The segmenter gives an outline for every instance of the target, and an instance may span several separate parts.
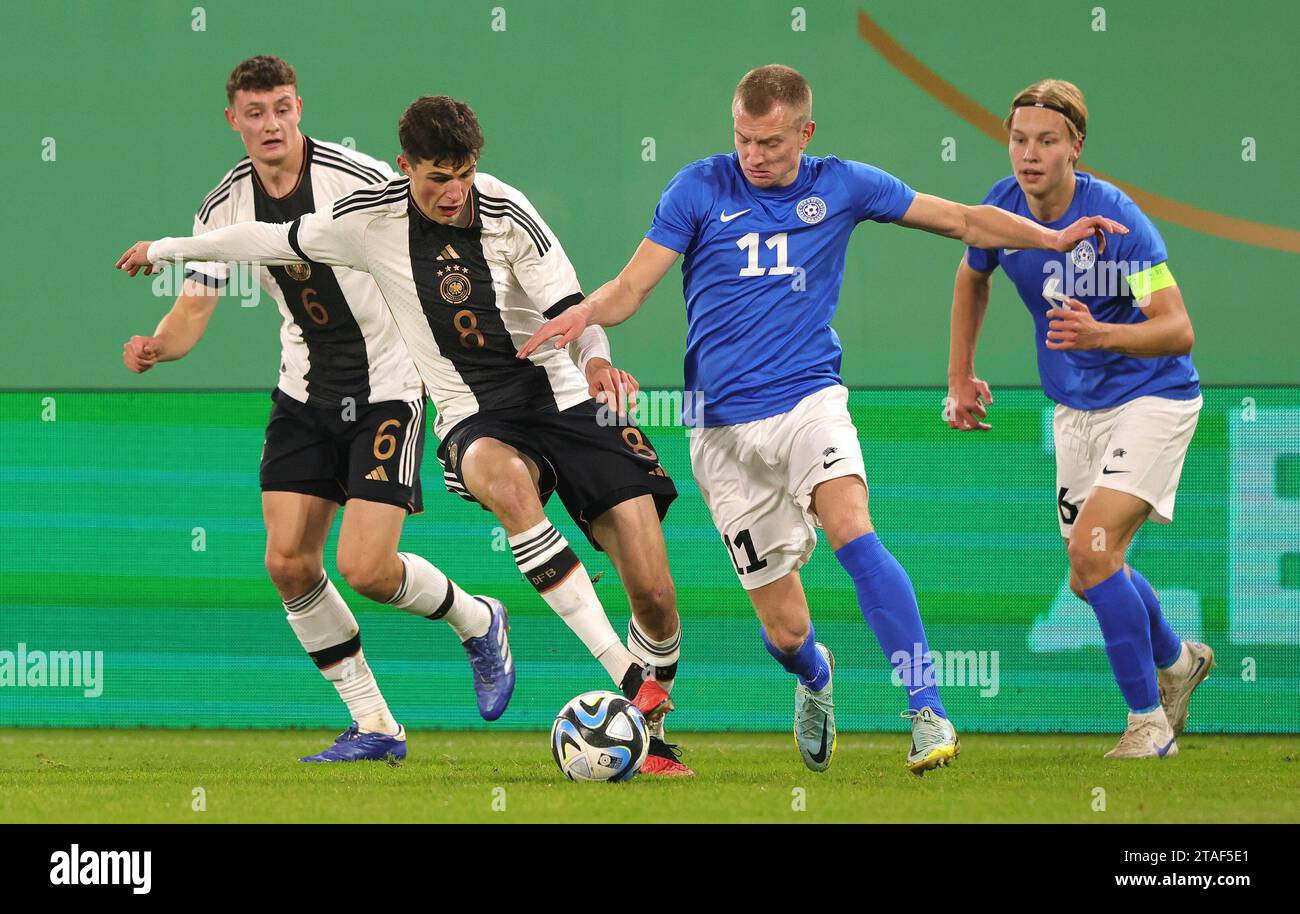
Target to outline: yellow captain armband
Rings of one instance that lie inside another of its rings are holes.
[[[1166,262],[1126,276],[1133,297],[1140,301],[1147,298],[1153,293],[1177,284]]]

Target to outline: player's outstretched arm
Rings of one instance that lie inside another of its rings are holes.
[[[1128,228],[1119,222],[1100,216],[1085,216],[1064,229],[1051,230],[1023,217],[991,205],[969,206],[919,192],[898,224],[959,240],[971,247],[990,248],[1046,249],[1061,252],[1069,251],[1082,240],[1096,236],[1099,254],[1105,250],[1105,233],[1128,234]]]
[[[589,325],[615,326],[632,316],[675,262],[680,253],[644,238],[623,271],[581,302],[569,308],[561,315],[545,323],[519,350],[518,358],[527,358],[546,341],[558,337],[554,348],[561,348],[582,335]]]
[[[193,237],[172,237],[136,243],[120,257],[116,266],[134,277],[143,267],[145,274],[157,271],[159,263],[175,260],[218,261],[284,265],[306,261],[367,271],[361,237],[364,233],[367,217],[360,214],[336,221],[328,210],[309,214],[292,223],[244,222],[227,226]]]
[[[1193,329],[1178,287],[1171,286],[1152,293],[1142,309],[1147,320],[1134,323],[1108,323],[1096,321],[1085,304],[1072,298],[1063,299],[1062,305],[1048,311],[1049,325],[1046,348],[1056,350],[1104,349],[1135,358],[1153,358],[1188,354],[1194,343]]]
[[[988,306],[992,274],[975,271],[963,256],[958,267],[953,296],[948,373],[948,394],[945,404],[944,417],[950,427],[960,430],[989,430],[991,425],[981,420],[987,417],[987,407],[994,401],[987,383],[975,376],[974,359],[979,334]]]
[[[157,271],[160,264],[173,260],[223,261],[232,262],[257,262],[270,265],[295,263],[304,260],[289,243],[290,224],[274,224],[248,222],[223,227],[196,237],[168,237],[153,241],[139,241],[126,251],[116,265],[133,277],[143,268],[146,275]]]
[[[178,360],[189,353],[205,332],[219,298],[219,291],[194,280],[186,280],[181,293],[170,310],[159,323],[152,336],[132,336],[123,347],[123,360],[127,368],[136,373],[143,373],[159,362]]]

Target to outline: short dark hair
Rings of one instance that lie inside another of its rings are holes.
[[[777,105],[783,105],[799,125],[811,119],[812,105],[812,91],[806,78],[793,68],[778,64],[772,64],[749,70],[738,84],[734,98],[739,101],[742,111],[753,117],[764,117]]]
[[[228,102],[232,104],[235,95],[239,90],[254,91],[267,91],[282,85],[289,85],[297,87],[297,77],[294,68],[278,56],[270,55],[259,55],[247,59],[238,64],[232,72],[226,84]]]
[[[424,96],[413,102],[399,119],[398,128],[399,142],[405,156],[413,162],[424,161],[440,162],[456,167],[476,159],[483,148],[484,140],[477,117],[469,105],[446,96]]]

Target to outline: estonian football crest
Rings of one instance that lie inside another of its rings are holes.
[[[814,196],[804,199],[797,204],[796,213],[801,220],[808,224],[815,224],[819,222],[826,216],[827,206],[822,198]]]
[[[1083,240],[1076,245],[1071,252],[1071,260],[1076,269],[1080,271],[1086,271],[1092,268],[1096,260],[1096,252],[1089,240]]]
[[[444,270],[437,271],[439,276],[443,277],[439,287],[440,296],[449,304],[456,305],[463,303],[470,297],[472,286],[467,274],[467,269],[453,264]]]
[[[290,263],[285,265],[285,270],[289,277],[298,282],[305,282],[311,277],[311,269],[310,264],[301,262]]]

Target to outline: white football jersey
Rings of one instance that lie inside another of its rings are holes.
[[[419,212],[409,194],[409,179],[401,178],[356,191],[329,206],[282,225],[247,223],[192,238],[169,238],[156,241],[148,253],[154,262],[179,257],[279,263],[308,262],[367,271],[379,286],[437,411],[435,433],[442,438],[461,419],[482,411],[518,408],[563,410],[589,399],[588,384],[568,352],[544,345],[527,360],[517,359],[518,348],[547,320],[584,298],[574,268],[553,234],[523,193],[487,174],[478,173],[467,204],[470,208],[468,226],[461,228],[434,223]]]
[[[421,381],[394,320],[374,280],[365,272],[301,261],[257,268],[260,285],[276,303],[283,320],[280,331],[282,351],[278,388],[296,400],[313,406],[338,407],[349,397],[358,405],[385,401],[422,399]],[[295,188],[282,198],[271,197],[259,179],[249,157],[242,159],[204,200],[195,217],[194,235],[242,222],[288,223],[360,188],[392,179],[394,172],[384,163],[346,147],[305,137],[304,167]],[[185,277],[216,287],[225,284],[228,265],[219,262],[188,263]]]

